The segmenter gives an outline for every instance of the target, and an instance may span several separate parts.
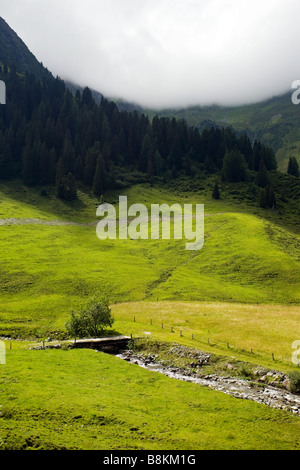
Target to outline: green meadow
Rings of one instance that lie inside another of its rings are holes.
[[[108,292],[114,318],[113,333],[150,337],[158,340],[178,343],[286,371],[295,368],[291,361],[292,343],[300,338],[300,238],[293,225],[294,215],[286,225],[271,212],[265,217],[262,211],[239,201],[234,197],[228,200],[212,201],[209,190],[189,192],[146,185],[133,187],[127,191],[128,204],[195,203],[205,204],[205,239],[203,249],[195,252],[185,250],[185,240],[99,240],[96,235],[96,210],[100,201],[80,190],[78,200],[67,204],[57,200],[51,193],[42,197],[38,190],[25,188],[19,183],[9,183],[0,187],[0,235],[1,249],[0,272],[0,336],[8,337],[6,365],[0,365],[0,448],[167,449],[296,449],[299,445],[299,418],[250,402],[242,401],[190,384],[180,383],[123,362],[119,359],[92,351],[29,351],[30,340],[35,342],[47,338],[66,339],[65,324],[71,313],[97,292]],[[107,194],[107,202],[118,204],[118,194]]]
[[[112,307],[118,329],[133,337],[146,338],[153,340],[172,342],[224,356],[234,357],[247,362],[258,363],[270,368],[285,371],[294,369],[291,359],[292,351],[292,343],[299,337],[300,307],[296,306],[245,304],[226,302],[211,302],[163,301],[161,302],[134,302],[118,304]]]
[[[2,449],[50,450],[75,449],[180,450],[227,450],[248,449],[299,450],[299,418],[249,401],[235,399],[224,394],[191,384],[169,379],[158,373],[148,371],[106,354],[85,350],[61,351],[13,351],[8,351],[6,366],[1,366],[0,445]]]

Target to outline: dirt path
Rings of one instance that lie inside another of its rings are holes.
[[[70,221],[56,220],[47,220],[35,218],[17,218],[14,217],[10,218],[4,218],[0,219],[0,226],[9,225],[34,225],[57,226],[78,226],[91,227],[97,225],[98,221],[87,223],[83,223]],[[205,217],[209,217],[217,215],[221,215],[231,213],[229,212],[219,212],[217,213],[209,213],[205,214]],[[128,221],[132,219],[133,218],[128,218]],[[152,219],[149,216],[148,220]]]
[[[0,226],[9,225],[33,225],[56,226],[96,226],[98,222],[84,223],[74,222],[70,221],[54,220],[48,220],[29,218],[10,218],[6,219],[0,219]]]

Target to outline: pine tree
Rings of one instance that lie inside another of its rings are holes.
[[[277,164],[275,155],[273,149],[270,148],[263,145],[262,148],[262,157],[265,163],[267,170],[276,170],[277,168]]]
[[[71,201],[76,199],[77,195],[77,190],[76,181],[74,176],[70,171],[66,177],[65,177],[63,182],[64,186],[64,196],[63,198],[68,201]]]
[[[56,156],[55,149],[47,150],[45,143],[43,143],[40,150],[39,167],[39,184],[44,185],[51,185],[55,184],[56,162]]]
[[[40,141],[35,141],[33,147],[29,145],[26,146],[23,152],[22,161],[22,177],[25,184],[29,186],[32,186],[38,183],[39,161],[40,145]]]
[[[86,154],[84,167],[83,180],[86,185],[91,187],[93,184],[94,177],[97,164],[97,156],[95,152],[95,149],[93,147],[88,149]]]
[[[262,157],[262,147],[260,142],[255,141],[253,147],[253,152],[249,162],[249,167],[251,170],[258,171],[259,169],[260,162]]]
[[[244,156],[239,150],[234,150],[230,151],[226,150],[225,156],[223,162],[223,172],[225,180],[229,182],[237,182],[246,180],[247,172],[247,164]]]
[[[4,149],[2,153],[0,153],[0,179],[5,179],[3,180],[10,179],[14,174],[14,166],[12,158],[12,154],[11,149],[9,145],[5,145]]]
[[[64,199],[65,190],[64,183],[64,178],[65,178],[63,165],[62,161],[62,157],[60,157],[57,163],[56,172],[56,197],[62,199]]]
[[[274,210],[276,206],[276,202],[275,195],[273,189],[270,184],[268,184],[265,190],[266,194],[266,201],[268,206]]]
[[[259,207],[263,208],[267,208],[268,203],[267,201],[267,197],[265,188],[261,188],[259,196]]]
[[[67,138],[65,138],[63,147],[62,156],[63,165],[66,172],[74,172],[74,149],[72,144],[71,141],[70,135],[69,134]]]
[[[94,178],[93,183],[93,192],[95,196],[100,196],[105,192],[106,186],[106,171],[104,159],[102,154],[99,154],[97,161],[97,164]]]
[[[265,188],[261,188],[259,196],[259,205],[260,207],[265,209],[269,207],[270,208],[274,210],[276,207],[276,202],[275,195],[273,189],[269,183]]]
[[[142,146],[139,158],[138,169],[143,172],[146,173],[148,168],[149,162],[154,160],[155,153],[155,148],[151,136],[147,133],[144,138],[142,144]]]
[[[290,157],[289,159],[287,173],[290,175],[297,177],[299,177],[300,173],[299,172],[299,166],[296,157]]]
[[[263,159],[262,157],[261,159],[257,176],[257,184],[262,188],[266,187],[269,181],[268,176],[267,168]]]
[[[77,180],[83,180],[84,166],[84,162],[83,158],[81,154],[79,154],[76,159],[75,162],[74,171],[74,175]]]
[[[219,189],[218,182],[216,181],[213,189],[212,196],[213,199],[218,200],[220,199],[220,193]]]

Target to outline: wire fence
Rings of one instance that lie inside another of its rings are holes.
[[[156,328],[167,331],[174,334],[174,339],[177,337],[184,338],[195,341],[195,347],[197,347],[197,343],[208,346],[212,348],[220,349],[230,351],[233,353],[238,353],[246,355],[252,358],[261,358],[265,360],[271,359],[275,363],[283,363],[285,366],[288,362],[291,367],[300,367],[300,361],[296,365],[292,360],[292,348],[290,355],[283,356],[276,351],[260,351],[253,347],[248,347],[238,346],[231,341],[216,339],[211,336],[204,336],[196,332],[191,331],[193,330],[168,325],[163,322],[154,322],[151,317],[148,325]],[[145,326],[145,323],[139,323],[134,315],[133,320],[134,323]],[[155,335],[154,331],[148,333]],[[132,337],[135,336],[131,334]]]

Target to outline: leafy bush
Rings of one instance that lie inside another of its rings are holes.
[[[72,312],[70,320],[66,324],[66,328],[69,334],[75,338],[92,337],[97,337],[102,335],[106,327],[111,327],[114,321],[109,307],[108,300],[104,297],[100,298],[92,297],[78,313]]]
[[[299,393],[300,391],[300,372],[296,371],[293,371],[289,373],[288,378],[289,376],[290,386],[290,391],[293,393]]]

